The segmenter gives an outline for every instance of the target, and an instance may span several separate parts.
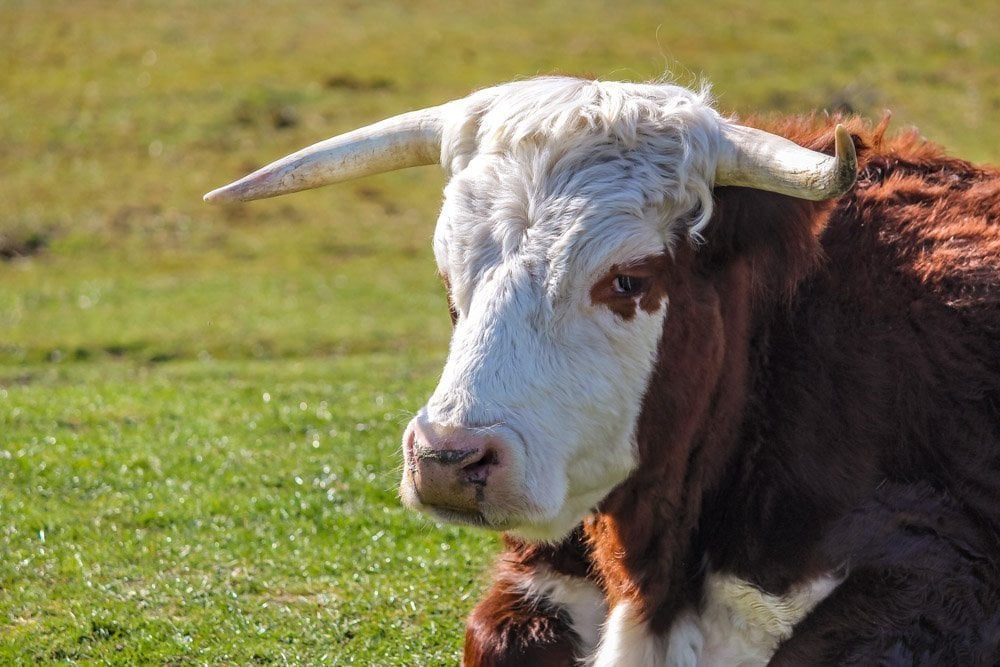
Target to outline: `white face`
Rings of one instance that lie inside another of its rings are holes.
[[[686,242],[692,206],[667,192],[677,179],[639,146],[624,147],[586,136],[591,147],[524,142],[514,150],[484,150],[470,157],[448,184],[434,239],[435,256],[457,316],[449,355],[439,385],[403,439],[407,463],[401,494],[406,504],[444,516],[509,531],[529,540],[556,540],[563,536],[636,466],[635,429],[670,303],[664,268],[676,243]],[[412,431],[452,432],[500,429],[509,436],[501,460],[503,470],[478,488],[473,516],[437,509],[419,492]],[[702,199],[696,215],[707,218]]]

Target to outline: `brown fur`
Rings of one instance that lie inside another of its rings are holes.
[[[467,666],[494,667],[558,666],[571,664],[577,649],[578,639],[559,610],[550,605],[524,599],[518,590],[518,581],[535,568],[542,565],[555,573],[568,576],[585,577],[590,576],[590,560],[581,530],[577,530],[560,545],[537,545],[524,543],[506,536],[507,551],[495,567],[493,588],[468,619],[463,664]]]
[[[591,564],[579,574],[601,580],[611,605],[626,599],[636,604],[654,632],[666,633],[681,610],[698,607],[705,568],[737,575],[776,595],[820,573],[846,572],[846,581],[796,628],[774,657],[773,664],[997,664],[1000,653],[1000,172],[947,157],[911,132],[887,141],[884,122],[875,128],[849,120],[861,161],[858,184],[834,203],[817,204],[739,188],[717,188],[715,213],[702,248],[682,247],[662,269],[671,308],[639,424],[640,467],[609,495],[584,525],[589,551],[568,542],[520,563],[528,568],[573,554]],[[502,574],[489,597],[477,609],[467,637],[475,645],[519,644],[520,655],[531,655],[532,633],[510,637],[511,623],[489,624],[497,604],[507,591]],[[832,153],[832,122],[814,119],[785,119],[760,125],[806,146]],[[529,628],[533,621],[521,617],[516,627]]]

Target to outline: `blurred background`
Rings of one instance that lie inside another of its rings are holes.
[[[454,664],[460,649],[462,621],[485,582],[481,574],[497,546],[496,537],[432,524],[402,512],[395,497],[399,431],[432,387],[447,346],[449,320],[429,249],[443,177],[433,168],[395,173],[275,200],[218,208],[202,204],[201,194],[319,139],[416,107],[433,105],[501,81],[557,72],[609,79],[711,82],[720,110],[738,115],[851,111],[877,119],[891,109],[895,130],[913,126],[958,157],[996,163],[1000,155],[1000,5],[995,0],[801,3],[784,0],[731,1],[354,1],[81,2],[0,0],[0,554],[0,662],[53,661],[208,663]]]

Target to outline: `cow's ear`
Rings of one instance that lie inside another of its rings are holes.
[[[704,268],[722,267],[741,260],[750,262],[762,284],[757,286],[768,291],[789,292],[821,259],[820,238],[836,200],[824,202],[814,202],[742,187],[717,187],[713,194],[714,205],[712,218],[702,233],[705,242],[698,252]]]
[[[722,266],[742,258],[753,263],[754,275],[765,289],[790,292],[798,283],[821,259],[820,239],[831,217],[842,203],[851,197],[850,191],[832,200],[815,202],[743,187],[716,187],[713,192],[713,217],[702,233],[705,243],[699,255],[706,268]],[[862,121],[857,119],[791,117],[761,123],[767,131],[786,137],[805,148],[832,155],[836,152],[834,124],[840,122],[847,128],[858,160],[863,162],[871,138]],[[876,132],[875,142],[884,130],[884,122]],[[750,120],[748,125],[757,126],[757,121]]]

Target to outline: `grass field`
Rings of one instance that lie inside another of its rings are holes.
[[[868,3],[852,0],[795,11],[785,1],[735,2],[354,2],[31,2],[0,0],[0,508],[0,664],[455,664],[460,653],[463,618],[485,585],[484,570],[499,546],[495,535],[436,524],[401,510],[396,495],[400,432],[433,387],[446,350],[450,324],[428,247],[443,178],[435,169],[406,171],[286,198],[218,209],[202,204],[200,194],[315,140],[416,106],[435,104],[497,81],[557,71],[642,81],[671,72],[682,83],[711,79],[721,108],[740,114],[848,108],[877,117],[892,108],[896,127],[914,126],[955,153],[981,162],[1000,160],[1000,5],[993,1]]]

